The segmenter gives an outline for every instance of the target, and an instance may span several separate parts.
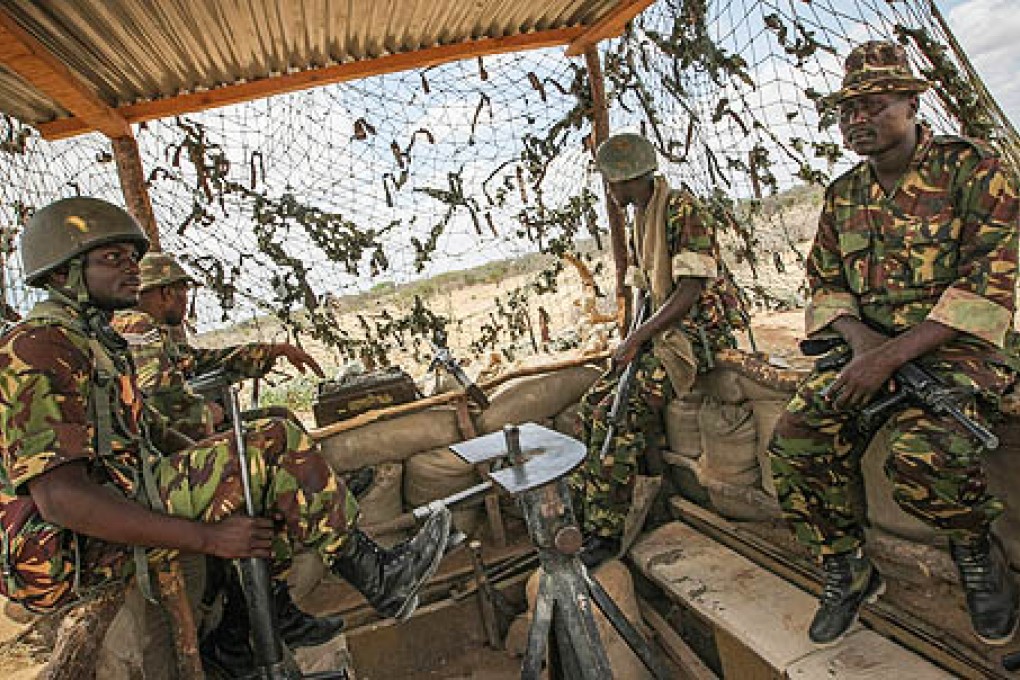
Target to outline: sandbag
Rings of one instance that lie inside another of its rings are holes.
[[[557,431],[572,437],[579,438],[581,433],[580,403],[575,403],[568,406],[555,417],[553,421],[553,426]]]
[[[692,393],[680,396],[667,404],[664,417],[667,439],[670,450],[692,459],[696,459],[702,455],[701,436],[698,421],[698,415],[704,398],[703,394]]]
[[[768,452],[768,446],[774,429],[780,415],[784,412],[789,399],[785,398],[780,400],[757,400],[750,402],[754,417],[757,434],[756,454],[761,472],[762,489],[773,497],[777,496],[774,480],[772,476],[771,461]]]
[[[490,396],[490,406],[477,417],[476,424],[480,435],[500,430],[507,424],[519,424],[527,422],[539,422],[543,420],[553,418],[568,406],[577,403],[603,372],[592,364],[558,370],[550,373],[511,380],[497,388]]]
[[[752,469],[759,475],[756,448],[757,443],[754,417],[751,409],[744,405],[721,403],[713,398],[705,398],[698,413],[698,424],[701,437],[702,455],[700,459],[701,466],[714,478],[721,479],[745,474]]]
[[[161,606],[148,603],[136,585],[132,585],[126,590],[124,603],[113,619],[96,656],[96,678],[142,678],[158,680],[175,678],[177,664],[168,616]]]
[[[400,462],[419,452],[454,443],[462,438],[457,424],[456,409],[446,406],[431,408],[390,419],[371,423],[321,438],[320,443],[322,454],[335,471],[341,472],[386,462]]]
[[[697,376],[692,392],[704,395],[724,404],[738,404],[745,400],[742,387],[741,377],[736,371],[725,368],[715,368]]]
[[[383,463],[374,467],[374,478],[372,484],[358,502],[361,513],[359,525],[365,527],[390,521],[403,513],[403,477],[404,465],[400,463]],[[371,538],[384,547],[389,547],[409,537],[406,530],[398,530],[384,534],[369,531]]]
[[[404,501],[408,509],[445,497],[479,483],[482,479],[475,467],[465,462],[447,447],[442,447],[417,454],[409,459],[404,467]],[[483,512],[480,507],[454,509],[452,521],[455,527],[470,536],[476,533],[482,522]]]
[[[632,577],[628,569],[618,560],[611,560],[602,564],[594,571],[593,576],[618,606],[626,618],[647,639],[651,639],[641,617]],[[652,677],[644,665],[597,607],[592,603],[596,625],[615,680],[644,680]],[[520,618],[526,623],[516,623],[515,636],[507,641],[515,648],[520,648],[520,641],[523,636],[526,648],[526,638],[522,634],[524,626],[529,624],[537,597],[540,572],[536,571],[527,582],[526,589],[529,606],[528,612]]]
[[[989,490],[1005,503],[1004,513],[993,523],[993,531],[1001,540],[1007,556],[1014,569],[1020,568],[1020,467],[1017,463],[1017,453],[1020,449],[1020,417],[1009,415],[1002,426],[996,428],[996,432],[1001,438],[1000,446],[996,451],[986,452],[984,459],[984,468],[989,481]]]
[[[465,462],[451,450],[445,447],[441,447],[419,453],[408,459],[404,467],[403,483],[405,504],[409,506],[419,506],[462,490],[480,482],[480,476],[472,465]]]

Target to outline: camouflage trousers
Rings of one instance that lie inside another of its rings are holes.
[[[246,424],[246,456],[256,514],[277,518],[277,526],[271,570],[278,576],[285,574],[294,553],[304,549],[316,551],[327,563],[339,552],[358,515],[357,502],[333,473],[306,432],[286,420],[266,419]],[[231,433],[221,433],[203,440],[195,446],[159,460],[154,470],[158,491],[168,514],[213,523],[245,509],[239,462]],[[33,531],[62,543],[62,549],[51,552],[47,562],[33,565],[32,574],[20,574],[35,583],[26,583],[35,606],[46,610],[74,600],[75,562],[81,562],[80,585],[81,591],[130,576],[135,568],[129,548],[86,537],[78,536],[35,517],[18,537],[31,543]],[[150,562],[157,564],[172,556],[173,551],[155,549],[149,551]]]
[[[856,410],[836,411],[819,393],[835,380],[839,371],[814,371],[801,385],[776,425],[769,447],[772,470],[781,507],[798,540],[818,556],[848,552],[863,545],[863,481],[859,463],[868,442],[855,432]],[[987,491],[978,442],[953,419],[933,417],[913,405],[893,414],[887,423],[890,445],[884,471],[894,485],[894,500],[906,512],[956,540],[965,540],[984,534],[1003,508],[1002,503]],[[921,363],[949,384],[976,390],[978,397],[970,400],[963,411],[983,425],[995,411],[1000,396],[1013,380],[1010,370],[989,364],[970,350],[942,348]]]
[[[646,451],[665,448],[666,442],[662,412],[673,391],[664,366],[651,352],[644,352],[637,360],[639,364],[622,423],[614,434],[610,455],[603,462],[601,452],[608,430],[607,422],[620,376],[611,370],[599,378],[582,399],[580,406],[581,439],[588,449],[587,459],[569,480],[583,532],[618,538],[623,532],[624,521],[630,507],[634,480]]]

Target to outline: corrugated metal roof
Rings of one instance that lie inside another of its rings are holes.
[[[551,29],[591,26],[620,6],[635,3],[613,0],[284,0],[0,0],[0,6],[14,22],[39,42],[85,84],[87,89],[113,108],[308,70],[487,38],[517,36]],[[0,110],[33,125],[72,115],[60,103],[0,65]]]

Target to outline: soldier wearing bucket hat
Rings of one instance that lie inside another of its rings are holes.
[[[776,426],[769,447],[779,500],[797,538],[822,560],[826,585],[808,635],[816,644],[833,644],[851,627],[863,602],[875,599],[885,589],[879,573],[863,553],[864,535],[853,500],[861,474],[856,454],[867,442],[853,441],[853,422],[864,407],[888,386],[895,371],[907,361],[916,361],[948,385],[961,387],[966,412],[986,423],[1016,375],[1004,346],[1013,326],[1020,213],[1016,183],[987,144],[954,135],[937,136],[917,120],[919,96],[928,85],[912,73],[904,47],[890,42],[868,42],[854,49],[846,60],[842,87],[827,99],[839,108],[839,125],[846,145],[864,159],[828,186],[816,237],[806,266],[811,299],[806,313],[806,335],[841,336],[853,357],[843,369],[817,368],[800,387]],[[1002,501],[988,492],[979,443],[951,420],[911,407],[893,414],[887,423],[890,445],[886,470],[895,487],[894,498],[905,511],[932,526],[948,540],[960,574],[974,631],[982,641],[996,646],[1007,643],[1017,627],[1017,590],[1000,550],[989,537],[989,525],[1003,510]]]
[[[637,474],[654,472],[656,454],[666,447],[662,412],[671,395],[688,391],[697,373],[711,367],[715,350],[736,345],[730,327],[743,322],[727,314],[739,308],[731,285],[722,277],[713,217],[688,190],[671,188],[664,177],[654,174],[658,164],[655,149],[647,139],[631,132],[611,136],[597,149],[596,163],[615,202],[622,208],[634,207],[628,283],[649,293],[651,310],[645,322],[622,341],[614,354],[614,366],[592,386],[581,402],[582,438],[589,450],[588,459],[572,480],[586,538],[581,558],[590,567],[625,550],[623,531],[629,512],[639,513],[632,502]],[[601,453],[607,434],[606,417],[614,398],[622,367],[633,361],[639,365],[626,407],[626,419],[612,434],[611,454],[603,460]]]

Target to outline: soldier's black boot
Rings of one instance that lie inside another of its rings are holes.
[[[818,609],[809,627],[809,639],[819,646],[827,646],[838,642],[857,619],[860,607],[866,602],[873,602],[884,592],[885,586],[878,571],[867,558],[855,551],[836,555],[825,556],[823,560],[824,578],[823,591]]]
[[[382,616],[402,620],[410,617],[418,603],[418,593],[438,567],[445,550],[451,526],[451,515],[448,509],[444,508],[431,516],[413,538],[389,549],[382,548],[358,529],[352,532],[344,549],[333,561],[330,569],[353,585]]]
[[[321,645],[336,637],[344,628],[343,618],[338,615],[313,616],[301,610],[292,600],[287,585],[284,581],[273,581],[273,600],[277,617],[279,634],[284,643],[291,649]]]
[[[974,631],[977,637],[987,644],[996,646],[1006,644],[1016,631],[1018,620],[1018,596],[1017,587],[1000,549],[991,545],[987,535],[972,542],[966,543],[951,542],[950,546],[952,557],[958,568],[960,579],[965,591],[967,605]]]
[[[254,656],[249,642],[250,632],[246,603],[236,571],[227,568],[223,585],[224,598],[222,618],[218,626],[202,640],[200,647],[202,661],[207,671],[215,669],[221,677],[242,677],[254,670]]]

